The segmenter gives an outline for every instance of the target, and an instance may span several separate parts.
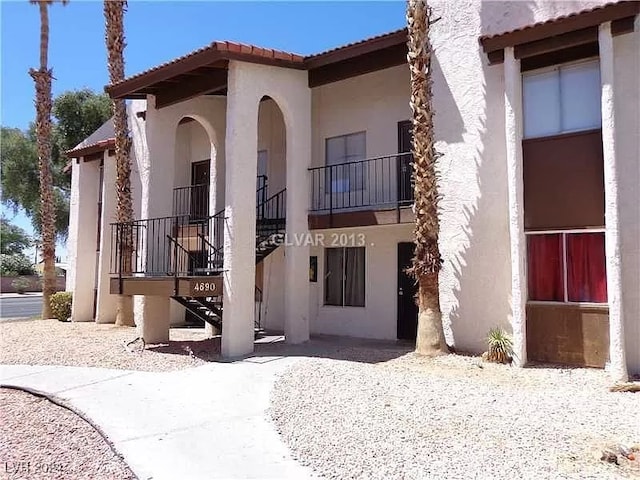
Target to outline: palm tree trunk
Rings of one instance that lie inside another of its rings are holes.
[[[43,272],[43,296],[42,319],[52,318],[50,298],[56,289],[55,260],[55,214],[51,165],[51,119],[52,99],[51,95],[52,73],[48,66],[48,52],[49,30],[48,6],[51,2],[47,0],[39,0],[38,3],[40,15],[40,66],[38,70],[30,69],[30,74],[34,80],[36,93],[36,130],[39,165],[40,195],[40,216],[42,240],[41,248],[44,267]]]
[[[415,250],[410,271],[416,279],[419,287],[417,296],[418,314],[418,327],[416,343],[416,353],[431,356],[449,352],[444,335],[439,300],[438,278],[442,263],[438,242],[439,229],[438,212],[438,198],[436,168],[437,155],[434,144],[431,65],[431,46],[429,40],[429,11],[425,0],[409,0],[407,8],[408,42],[408,60],[411,76],[411,93],[410,104],[412,111],[413,136],[414,176],[415,183],[414,190],[416,219],[414,232],[415,240]]]
[[[126,102],[122,99],[113,99],[112,104],[115,138],[116,174],[116,194],[117,200],[116,215],[117,223],[133,222],[133,212],[130,176],[131,168],[129,156],[131,145],[127,121]],[[124,13],[127,4],[126,0],[104,0],[104,13],[106,24],[106,42],[110,83],[114,84],[124,80]],[[135,326],[133,311],[132,296],[119,295],[116,318],[116,325],[123,326]],[[133,251],[133,243],[131,235],[125,233],[121,238],[121,251],[125,261],[121,265],[123,276],[132,272],[131,258]]]

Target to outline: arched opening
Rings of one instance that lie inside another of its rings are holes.
[[[221,260],[215,252],[223,243],[222,235],[216,233],[214,216],[218,209],[223,208],[224,194],[216,186],[224,184],[224,176],[217,167],[222,160],[218,158],[216,144],[216,134],[206,120],[197,116],[186,116],[181,118],[176,127],[174,167],[173,212],[175,223],[170,247],[173,251],[174,263],[170,268],[187,276],[196,276],[209,275],[218,268]],[[184,323],[199,326],[206,326],[202,317],[177,302],[171,302],[171,317],[174,324]]]
[[[284,283],[285,273],[284,248],[277,248],[277,241],[261,259],[260,242],[266,243],[277,235],[284,235],[286,214],[286,130],[283,112],[275,101],[270,96],[264,96],[260,101],[258,112],[258,128],[256,206],[256,232],[258,249],[256,268],[256,323],[266,330],[277,331],[284,331],[285,301]]]
[[[217,204],[217,191],[216,186],[218,182],[216,176],[216,151],[214,133],[206,123],[196,117],[185,116],[178,123],[176,128],[174,188],[173,197],[173,215],[188,215],[191,220],[205,218],[213,214]]]

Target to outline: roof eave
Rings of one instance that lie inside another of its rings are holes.
[[[75,148],[70,150],[65,151],[65,156],[70,159],[75,158],[80,158],[89,155],[101,152],[107,150],[115,148],[115,138],[110,138],[105,140],[100,141],[93,144]]]
[[[551,37],[589,28],[610,21],[620,20],[637,15],[640,11],[640,1],[622,1],[617,3],[603,5],[590,10],[576,13],[524,27],[500,34],[484,36],[478,38],[485,53],[489,54],[509,47],[541,40]]]

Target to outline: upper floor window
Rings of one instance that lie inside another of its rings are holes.
[[[332,166],[327,174],[327,187],[331,192],[338,193],[348,192],[363,189],[363,167],[361,163],[354,163],[366,158],[366,132],[359,132],[351,134],[327,138],[325,153],[327,166]]]
[[[523,74],[523,95],[524,138],[541,137],[575,131],[596,129],[601,127],[601,109],[600,94],[601,90],[599,64],[597,60],[568,64]]]

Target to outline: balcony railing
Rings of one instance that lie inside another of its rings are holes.
[[[121,276],[183,276],[218,274],[223,268],[223,242],[224,212],[220,212],[216,215],[199,220],[187,215],[138,220],[131,222],[111,224],[111,236],[112,246],[110,264],[110,274]]]
[[[176,216],[188,216],[193,220],[199,220],[206,219],[209,215],[209,194],[210,188],[209,184],[202,184],[198,185],[194,185],[174,188],[173,193],[173,214]]]
[[[209,218],[209,204],[210,184],[200,184],[173,188],[173,216],[188,216],[191,222]],[[256,204],[264,204],[268,197],[268,189],[267,176],[263,175],[258,175],[256,179]]]
[[[332,214],[337,211],[369,209],[399,208],[413,204],[412,167],[412,153],[403,153],[389,156],[380,157],[339,164],[310,168],[311,180],[311,212]]]

